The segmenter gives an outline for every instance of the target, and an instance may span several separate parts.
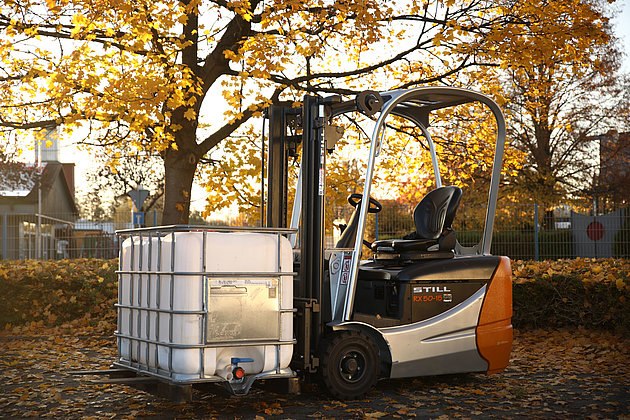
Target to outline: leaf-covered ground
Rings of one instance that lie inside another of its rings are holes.
[[[540,330],[517,331],[510,365],[503,373],[489,376],[474,374],[399,380],[381,380],[366,399],[349,402],[336,401],[315,385],[304,386],[301,395],[278,394],[257,386],[245,397],[230,396],[215,384],[195,391],[193,403],[182,405],[122,385],[94,385],[86,378],[68,375],[70,370],[106,368],[114,359],[116,350],[112,338],[76,335],[59,337],[56,330],[43,330],[36,334],[0,337],[0,417],[105,418],[241,418],[245,419],[294,418],[588,418],[629,419],[630,412],[630,341],[620,335],[582,329],[565,331]]]

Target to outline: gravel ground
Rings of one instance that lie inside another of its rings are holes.
[[[53,331],[41,331],[28,337],[8,336],[0,337],[0,417],[107,418],[235,418],[249,419],[286,418],[506,418],[590,418],[630,419],[630,339],[603,332],[579,329],[556,331],[546,330],[516,331],[511,363],[505,371],[495,375],[469,374],[399,380],[381,380],[365,399],[343,402],[332,399],[316,384],[304,384],[299,395],[273,393],[266,384],[256,385],[246,397],[229,396],[219,385],[208,385],[194,391],[192,403],[180,404],[122,385],[92,384],[89,377],[76,377],[67,373],[73,370],[106,368],[115,358],[115,345],[112,337],[68,336],[55,336]]]

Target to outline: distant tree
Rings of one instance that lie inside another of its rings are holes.
[[[527,158],[513,183],[520,191],[540,202],[552,202],[582,194],[592,184],[599,162],[597,155],[598,148],[594,136],[617,126],[628,116],[628,93],[618,73],[620,53],[611,27],[609,2],[601,0],[547,0],[516,3],[514,15],[519,17],[520,25],[507,27],[504,36],[493,43],[492,55],[501,52],[501,72],[497,75],[502,85],[506,112],[509,118],[508,133],[517,149],[525,153]]]
[[[36,185],[40,178],[41,174],[41,170],[34,165],[28,165],[16,160],[15,154],[8,152],[4,152],[0,149],[0,191],[30,190]]]
[[[202,213],[196,210],[195,210],[191,212],[191,213],[189,221],[189,224],[194,225],[209,225],[208,221],[204,218]]]
[[[599,172],[595,180],[592,190],[588,191],[592,197],[612,202],[612,204],[619,206],[630,202],[630,131],[620,133],[616,130],[611,130],[607,133],[596,137],[596,141],[599,141]]]
[[[132,190],[141,187],[150,191],[149,195],[143,206],[139,211],[159,210],[163,204],[164,184],[163,168],[157,157],[133,155],[129,156],[122,155],[115,158],[115,163],[109,158],[101,156],[94,160],[94,169],[89,172],[86,177],[85,187],[80,191],[79,200],[83,216],[95,220],[104,220],[112,218],[117,208],[123,203],[130,199],[128,193]]]

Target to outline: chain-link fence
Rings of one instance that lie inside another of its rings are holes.
[[[115,230],[132,227],[130,223],[119,223],[108,221],[90,221],[78,219],[71,214],[54,216],[48,215],[4,213],[0,217],[0,256],[5,259],[57,259],[80,258],[116,258],[118,251],[118,244],[116,243]]]
[[[626,204],[608,205],[609,211],[595,211],[591,209],[577,209],[564,205],[547,209],[535,204],[528,205],[514,204],[502,205],[498,203],[491,248],[492,254],[509,256],[514,259],[538,260],[582,257],[605,258],[613,257],[622,258],[630,258],[630,209]],[[399,238],[415,230],[413,215],[414,206],[392,203],[384,204],[383,209],[380,213],[368,215],[366,238],[370,241],[382,239]],[[453,222],[458,241],[465,246],[472,246],[478,243],[482,236],[486,211],[485,206],[467,207],[462,203]],[[340,206],[333,209],[335,224],[343,224],[348,220],[353,209],[349,206]],[[334,245],[339,235],[336,231],[328,231],[327,246]]]
[[[491,250],[494,255],[505,255],[515,259],[551,259],[585,257],[605,258],[609,257],[630,258],[630,208],[626,205],[609,206],[607,211],[594,211],[590,209],[576,209],[565,206],[546,208],[536,205],[524,205],[516,204],[502,205],[498,203]],[[0,215],[0,259],[22,259],[113,258],[117,257],[119,246],[114,231],[133,227],[132,222],[78,220],[74,215],[44,215],[5,213]],[[400,238],[415,230],[413,219],[413,206],[383,201],[382,212],[368,215],[365,238],[370,241],[381,239]],[[459,242],[465,246],[471,246],[479,242],[482,235],[486,207],[467,207],[463,202],[458,211],[453,224]],[[339,238],[341,230],[337,226],[347,223],[354,209],[350,205],[332,207],[327,216],[326,247],[332,247]],[[241,226],[243,217],[227,222],[214,222],[210,224]],[[145,223],[152,226],[156,217],[147,217]]]

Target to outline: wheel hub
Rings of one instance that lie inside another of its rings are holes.
[[[352,351],[345,354],[340,361],[339,366],[339,370],[341,375],[346,381],[351,382],[356,382],[360,380],[363,374],[365,367],[366,363],[364,355],[363,356],[360,352]]]

